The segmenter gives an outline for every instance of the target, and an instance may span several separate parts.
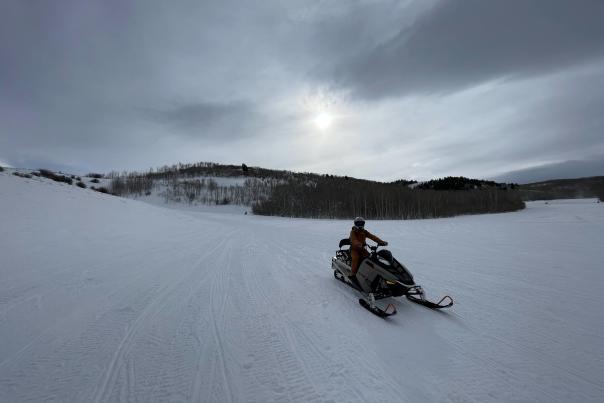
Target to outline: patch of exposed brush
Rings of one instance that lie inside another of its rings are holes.
[[[108,194],[113,194],[105,187],[98,187],[91,186],[91,188],[89,188],[98,192]]]
[[[73,179],[70,177],[58,174],[55,173],[49,170],[44,169],[40,169],[39,172],[40,176],[59,182],[66,183],[70,185],[74,184],[73,183]]]

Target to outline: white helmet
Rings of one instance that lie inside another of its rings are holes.
[[[354,220],[354,226],[359,229],[364,229],[365,222],[364,218],[360,217],[356,217]]]

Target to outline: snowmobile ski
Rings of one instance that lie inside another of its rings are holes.
[[[385,309],[379,307],[373,303],[373,304],[362,298],[359,299],[359,304],[366,309],[372,313],[380,317],[385,318],[396,314],[397,310],[393,304],[389,304]]]
[[[394,315],[397,313],[395,306],[393,304],[389,304],[384,310],[375,304],[375,301],[383,298],[383,296],[378,295],[372,294],[368,295],[363,292],[358,286],[351,281],[346,279],[344,275],[338,271],[334,271],[334,277],[338,280],[342,282],[355,290],[363,296],[363,298],[359,298],[359,304],[374,314],[378,316],[383,318]]]
[[[407,299],[415,303],[422,305],[431,309],[442,309],[451,307],[453,305],[453,301],[451,297],[447,295],[442,298],[439,302],[433,302],[423,298],[418,298],[413,295],[406,295]]]

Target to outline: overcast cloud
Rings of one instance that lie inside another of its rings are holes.
[[[196,1],[57,0],[53,1],[5,0],[0,5],[0,161],[7,165],[36,168],[44,166],[74,171],[140,169],[179,162],[210,161],[339,174],[382,180],[458,175],[486,178],[539,166],[556,166],[552,174],[560,175],[560,167],[573,165],[573,172],[589,175],[604,174],[599,163],[564,165],[565,161],[601,161],[604,153],[604,3],[598,0],[481,0],[233,1],[208,2]],[[320,112],[333,116],[333,125],[322,132],[313,122]]]
[[[333,76],[343,85],[353,88],[358,96],[376,98],[414,93],[446,94],[489,80],[504,78],[515,79],[538,76],[559,70],[600,57],[604,51],[604,25],[601,20],[604,15],[604,2],[597,0],[543,0],[539,1],[513,0],[493,1],[475,0],[441,1],[411,26],[402,28],[393,38],[368,49],[363,49],[348,60],[337,61]]]

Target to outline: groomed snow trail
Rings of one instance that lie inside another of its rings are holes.
[[[131,401],[260,402],[455,401],[598,402],[604,400],[604,322],[602,317],[604,205],[585,200],[530,204],[525,212],[438,220],[369,222],[368,228],[390,242],[392,252],[408,266],[432,298],[449,292],[457,303],[449,312],[434,312],[401,300],[396,316],[383,321],[362,309],[351,291],[333,278],[329,262],[340,238],[346,237],[351,225],[347,221],[307,220],[175,211],[38,179],[17,178],[0,172],[0,402],[51,401],[96,402]]]

